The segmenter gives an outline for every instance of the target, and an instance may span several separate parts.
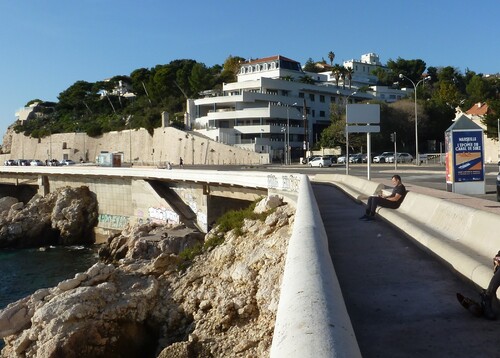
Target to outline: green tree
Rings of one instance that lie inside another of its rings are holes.
[[[469,99],[472,103],[484,102],[486,99],[495,97],[492,90],[491,83],[483,78],[482,76],[476,75],[471,78],[466,87],[466,91],[468,95]]]
[[[426,64],[423,60],[419,59],[411,60],[405,60],[399,57],[396,61],[390,60],[387,63],[387,67],[391,70],[392,74],[398,76],[400,73],[414,81],[415,83],[421,79],[424,72],[426,68]]]
[[[353,68],[347,67],[345,67],[344,71],[345,75],[345,79],[346,77],[349,83],[349,89],[351,89],[352,81],[352,76],[354,72]]]
[[[335,58],[335,53],[332,51],[331,50],[328,54],[328,57],[330,61],[330,65],[333,66],[333,62]]]
[[[339,85],[339,80],[343,73],[343,67],[337,64],[333,66],[332,71],[332,75],[334,76],[337,88]]]
[[[317,67],[316,69],[315,63],[312,58],[308,58],[307,62],[306,60],[303,70],[309,72],[317,72]]]

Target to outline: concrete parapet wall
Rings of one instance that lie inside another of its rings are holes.
[[[500,216],[495,214],[458,204],[449,202],[445,200],[413,192],[409,192],[398,210],[379,208],[379,214],[394,224],[424,246],[448,263],[457,271],[465,277],[481,287],[486,288],[492,276],[492,258],[500,248],[500,238],[495,234],[500,226]]]
[[[370,196],[379,194],[383,189],[385,185],[353,176],[338,174],[318,174],[314,176],[314,182],[320,182],[333,183],[344,191],[348,193],[350,196],[359,201],[366,200]]]
[[[500,215],[481,210],[424,194],[409,191],[399,209],[378,208],[378,214],[404,232],[447,263],[456,271],[480,287],[486,288],[492,276],[492,258],[500,248],[500,237],[495,234],[500,226]],[[342,178],[334,177],[321,179],[330,179],[332,184],[336,185],[350,195],[357,199],[356,193],[366,192],[367,180],[349,176],[349,178]]]
[[[328,241],[319,210],[308,178],[304,175],[300,181],[299,194],[292,236],[289,243],[281,288],[280,298],[270,356],[288,358],[292,357],[311,358],[326,357],[346,357],[355,358],[361,355],[328,250]]]

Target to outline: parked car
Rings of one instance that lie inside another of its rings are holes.
[[[30,166],[30,164],[31,160],[27,159],[19,159],[15,161],[17,163],[14,165],[25,166]]]
[[[7,160],[4,163],[5,166],[16,166],[17,164],[17,162],[15,160],[11,159]]]
[[[362,163],[362,158],[363,154],[359,153],[358,154],[354,154],[349,156],[349,163]]]
[[[61,164],[57,159],[53,159],[47,162],[49,163],[46,165],[51,166],[60,166]]]
[[[319,156],[308,156],[310,157],[306,157],[305,159],[302,159],[302,164],[307,164],[313,159]]]
[[[31,166],[44,166],[45,164],[40,160],[32,160],[30,163]]]
[[[59,163],[62,165],[73,165],[77,164],[72,160],[68,159],[64,159]]]
[[[337,156],[335,155],[326,155],[323,157],[329,158],[331,160],[332,164],[338,163],[337,162]]]
[[[397,162],[400,163],[410,163],[413,161],[413,157],[412,155],[408,153],[403,152],[401,153],[397,153]],[[386,162],[390,163],[394,163],[394,155],[393,155],[386,157]]]
[[[385,163],[387,157],[395,155],[394,154],[394,152],[383,152],[383,153],[379,155],[374,157],[373,160],[374,163]]]
[[[312,167],[330,167],[332,164],[331,160],[327,157],[315,157],[309,162],[309,166]]]
[[[346,155],[342,155],[337,158],[337,163],[340,164],[344,164],[346,163],[345,156]],[[350,161],[348,162],[351,162],[351,159],[358,154],[349,154],[349,159]]]

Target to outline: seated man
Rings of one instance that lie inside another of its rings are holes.
[[[498,317],[493,309],[492,303],[493,299],[496,299],[496,292],[500,285],[500,269],[499,271],[500,263],[500,250],[493,259],[494,269],[493,268],[494,273],[492,277],[486,290],[481,293],[481,307],[483,311],[483,314],[487,319],[494,320]]]
[[[493,259],[493,271],[494,273],[490,281],[486,290],[484,290],[480,293],[481,301],[479,304],[475,300],[465,297],[461,293],[457,293],[457,298],[462,305],[472,313],[477,316],[482,316],[490,320],[494,320],[498,317],[492,305],[493,300],[496,300],[496,292],[500,286],[500,250]]]
[[[402,184],[400,175],[393,175],[391,179],[394,186],[392,193],[388,196],[384,197],[382,195],[376,196],[370,196],[367,203],[367,207],[364,215],[359,219],[364,220],[373,220],[375,215],[375,211],[378,206],[388,208],[395,209],[399,207],[404,198],[406,194],[406,187]]]

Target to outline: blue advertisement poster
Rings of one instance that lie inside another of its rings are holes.
[[[481,130],[471,130],[469,131],[455,131],[452,133],[453,139],[453,152],[454,160],[453,171],[455,178],[455,182],[484,181],[483,148],[483,138]]]

